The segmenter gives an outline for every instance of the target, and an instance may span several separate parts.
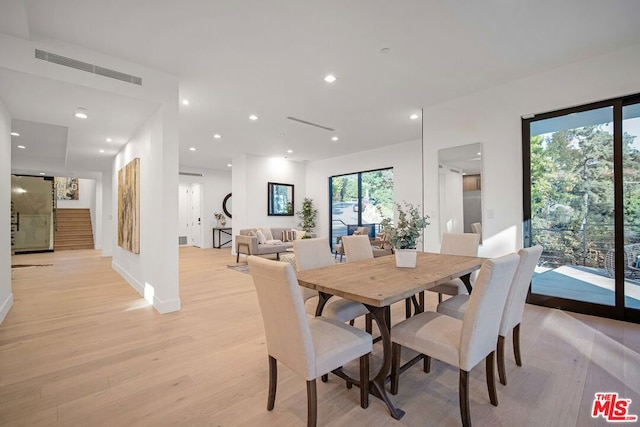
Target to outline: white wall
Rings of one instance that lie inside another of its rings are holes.
[[[640,45],[610,53],[606,55],[575,63],[432,107],[424,109],[423,118],[424,128],[425,200],[438,200],[438,149],[479,142],[483,142],[483,244],[480,250],[480,256],[496,256],[516,250],[522,246],[522,189],[521,116],[536,113],[540,113],[639,92],[640,88]],[[439,237],[434,227],[426,231],[427,250],[439,250]]]
[[[358,153],[308,163],[306,178],[307,197],[314,199],[314,204],[318,210],[318,225],[316,229],[317,236],[329,238],[329,177],[342,174],[393,167],[394,171],[394,195],[395,201],[400,203],[404,201],[422,206],[421,194],[422,190],[420,183],[422,178],[421,160],[421,140],[416,140]],[[438,207],[428,201],[425,205],[425,214],[432,216],[432,211]]]
[[[306,191],[305,167],[303,163],[288,160],[281,158],[270,158],[247,155],[234,156],[233,163],[232,179],[233,207],[233,235],[237,235],[240,229],[262,226],[285,227],[296,227],[299,222],[298,216],[267,216],[267,182],[274,182],[294,185],[294,212],[300,210],[304,198],[309,196]]]
[[[11,182],[11,118],[4,103],[0,98],[0,204],[3,208],[0,214],[0,324],[3,321],[13,304],[13,300],[11,284],[11,258],[10,227]]]
[[[178,174],[177,101],[174,105],[164,105],[153,114],[115,158],[113,172],[112,188],[118,189],[118,171],[136,157],[140,157],[140,254],[134,254],[116,245],[113,246],[113,267],[142,295],[161,313],[179,310],[180,306],[178,274],[177,216],[178,196]],[[112,204],[115,219],[117,217],[117,191],[113,191]],[[117,230],[114,226],[113,240],[117,243]]]
[[[202,236],[203,248],[212,248],[213,244],[213,238],[212,229],[217,223],[213,213],[217,212],[224,213],[222,209],[222,203],[226,195],[232,192],[232,174],[231,170],[225,171],[189,168],[189,172],[198,173],[202,173],[203,177],[179,175],[179,184],[202,183],[202,221],[201,219],[203,238]],[[234,220],[227,218],[227,227],[232,226]],[[235,207],[235,198],[233,195],[231,199]],[[236,213],[232,209],[231,214],[235,217]]]

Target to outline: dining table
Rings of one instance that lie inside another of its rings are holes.
[[[383,348],[382,362],[378,372],[370,377],[368,388],[370,394],[382,400],[388,408],[392,417],[400,420],[404,414],[403,410],[394,406],[386,391],[385,384],[391,366],[390,305],[408,298],[413,300],[416,312],[422,311],[425,306],[418,303],[415,296],[433,287],[456,278],[465,278],[465,285],[470,289],[469,275],[480,267],[486,258],[423,252],[417,252],[416,268],[404,268],[396,267],[394,256],[385,256],[297,272],[299,285],[318,291],[320,297],[316,315],[321,315],[325,304],[333,295],[362,303],[366,307],[379,329]],[[361,387],[366,386],[353,379],[347,379],[347,385],[355,384]]]

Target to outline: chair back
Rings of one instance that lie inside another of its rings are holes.
[[[333,257],[328,238],[314,238],[312,239],[301,239],[293,241],[293,247],[296,260],[297,270],[301,271],[329,266],[334,264]]]
[[[469,371],[489,354],[496,349],[498,333],[504,307],[511,284],[520,259],[517,254],[513,253],[499,258],[488,260],[483,263],[475,283],[464,315],[460,341],[460,368]]]
[[[477,256],[480,238],[480,234],[470,233],[443,233],[440,253],[450,255],[473,256]]]
[[[510,289],[508,294],[499,332],[499,335],[504,336],[517,325],[521,322],[526,298],[529,286],[536,266],[544,249],[540,244],[529,248],[521,249],[518,253],[520,260]]]
[[[356,229],[353,234],[356,235],[364,235],[369,236],[370,229],[368,228],[370,227],[362,226]]]
[[[370,240],[368,235],[353,235],[351,236],[344,236],[342,240],[346,256],[347,262],[354,262],[366,259],[370,259],[374,257]]]
[[[292,267],[289,263],[270,260],[256,256],[249,256],[247,261],[250,269],[257,295],[262,315],[266,335],[268,354],[283,363],[298,374],[308,379],[315,378],[315,353],[311,333],[297,279]]]
[[[328,238],[314,238],[312,239],[299,239],[294,241],[293,244],[297,270],[301,271],[329,266],[334,264],[333,258],[329,244]],[[317,291],[304,287],[299,287],[304,301],[318,295]]]

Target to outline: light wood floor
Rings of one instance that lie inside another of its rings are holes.
[[[145,425],[164,426],[303,426],[306,421],[306,383],[281,365],[276,408],[267,412],[267,357],[261,317],[250,276],[226,268],[236,260],[228,250],[180,248],[181,312],[159,315],[110,268],[111,258],[101,258],[98,252],[86,250],[14,256],[14,264],[50,263],[54,265],[16,270],[13,282],[14,305],[0,328],[0,425],[119,426]],[[622,397],[632,399],[631,412],[640,416],[640,325],[625,323],[527,305],[522,330],[523,367],[515,367],[510,340],[507,349],[508,386],[498,385],[499,407],[494,407],[488,402],[483,363],[472,371],[470,385],[471,416],[475,426],[576,426],[607,425],[602,418],[593,421],[590,416],[594,392],[618,392]],[[430,374],[423,373],[418,365],[401,376],[399,394],[391,399],[407,413],[401,421],[392,420],[382,402],[372,397],[369,409],[360,409],[357,387],[349,391],[332,375],[328,384],[318,383],[319,426],[460,426],[457,391],[458,371],[435,360]],[[392,319],[403,319],[403,306],[394,307]],[[428,295],[428,306],[435,308],[435,295]]]

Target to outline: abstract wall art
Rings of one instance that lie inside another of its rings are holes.
[[[140,254],[140,158],[135,158],[118,172],[118,245],[124,249],[135,254]]]

